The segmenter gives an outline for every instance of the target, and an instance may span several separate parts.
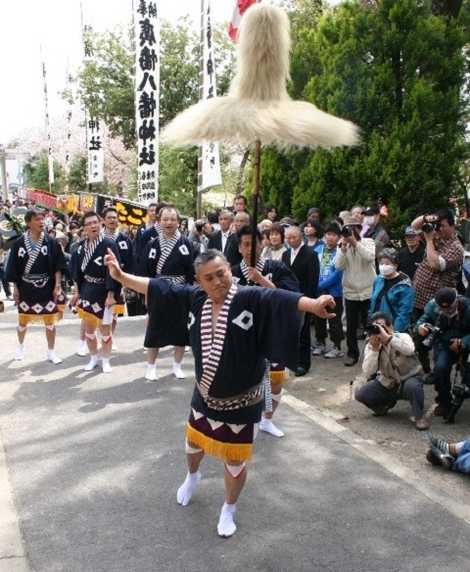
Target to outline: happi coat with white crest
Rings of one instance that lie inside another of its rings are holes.
[[[141,260],[140,273],[144,276],[151,278],[156,277],[162,277],[173,283],[179,284],[192,283],[194,279],[194,270],[193,266],[194,256],[194,250],[191,241],[185,237],[178,231],[170,238],[166,238],[161,230],[157,237],[150,241],[147,245]]]
[[[67,265],[62,249],[55,239],[42,232],[39,241],[33,241],[28,230],[24,235],[17,239],[10,250],[6,270],[6,281],[15,283],[18,288],[20,297],[18,307],[20,322],[24,323],[41,321],[50,325],[57,321],[60,317],[59,308],[53,298],[53,292],[55,284],[55,273],[59,271],[64,273]]]
[[[283,263],[280,261],[260,257],[256,264],[256,268],[262,275],[266,277],[278,288],[294,292],[299,292],[300,288],[298,280],[294,273]],[[232,266],[232,271],[233,281],[240,285],[255,285],[248,279],[248,266],[243,259],[240,264]],[[272,383],[281,383],[287,379],[287,373],[283,364],[272,362],[269,367],[269,378]],[[283,323],[277,324],[278,328],[283,328]]]
[[[103,262],[109,248],[120,261],[119,252],[116,242],[100,234],[95,241],[82,240],[72,256],[71,267],[73,280],[78,285],[79,299],[76,310],[81,318],[99,325],[103,317],[107,295],[111,291],[117,299],[121,290],[121,285],[112,279],[107,268]],[[116,312],[115,308],[110,311]]]
[[[266,359],[295,368],[300,319],[297,307],[301,294],[282,290],[232,285],[218,316],[217,323],[213,329],[212,302],[199,286],[175,285],[161,279],[152,279],[149,284],[147,299],[151,327],[166,333],[168,344],[178,345],[185,332],[189,332],[189,340],[195,359],[196,384],[191,403],[191,412],[187,428],[187,440],[203,448],[205,452],[226,459],[246,460],[251,454],[254,425],[260,421],[263,404],[263,381]]]
[[[128,236],[119,231],[112,233],[104,230],[104,236],[109,239],[115,242],[119,255],[120,264],[123,271],[127,273],[134,273],[136,269],[136,264],[134,256],[134,250],[132,242]],[[122,290],[121,288],[116,298],[116,304],[115,313],[122,314],[125,312],[125,303]]]

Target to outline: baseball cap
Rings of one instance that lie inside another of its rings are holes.
[[[445,287],[447,288],[442,288],[438,290],[435,296],[435,301],[437,305],[443,308],[446,308],[452,305],[455,301],[457,297],[457,293],[455,289]]]
[[[419,236],[420,233],[411,226],[407,226],[405,230],[405,236]]]
[[[367,207],[364,211],[363,215],[364,214],[366,216],[374,216],[379,214],[380,212],[379,208],[377,207]]]

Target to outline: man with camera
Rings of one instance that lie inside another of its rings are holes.
[[[430,426],[430,420],[424,416],[424,395],[422,379],[422,369],[415,352],[414,342],[409,334],[394,332],[391,317],[385,313],[377,312],[371,316],[371,324],[367,327],[368,338],[364,352],[364,358],[362,366],[363,373],[368,381],[356,390],[355,395],[356,400],[365,405],[378,416],[385,415],[401,399],[406,399],[411,403],[412,413],[410,419],[418,430],[427,430]]]
[[[366,323],[373,284],[376,277],[375,264],[376,249],[374,240],[370,238],[360,238],[361,226],[360,221],[350,215],[345,215],[343,221],[344,225],[341,231],[341,239],[339,243],[340,248],[337,254],[335,263],[336,269],[343,271],[342,283],[345,302],[347,329],[347,343],[349,360],[344,365],[350,367],[357,363],[360,355],[357,338],[357,331],[359,324]]]
[[[422,314],[425,306],[433,297],[439,289],[445,287],[456,288],[463,263],[464,250],[455,233],[455,220],[452,211],[448,209],[442,209],[435,214],[421,216],[413,221],[412,226],[416,231],[422,231],[425,239],[426,249],[423,261],[418,265],[414,278],[414,283],[416,290],[416,319]]]
[[[467,358],[470,351],[470,300],[462,296],[459,296],[454,288],[441,288],[435,296],[425,307],[423,314],[417,322],[418,334],[423,340],[422,344],[427,350],[434,349],[434,367],[433,376],[437,393],[436,401],[438,405],[433,414],[446,418],[450,416],[452,399],[450,376],[453,365],[460,361],[461,373],[464,380],[468,379],[469,370],[467,364]]]

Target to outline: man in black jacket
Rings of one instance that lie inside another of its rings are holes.
[[[315,296],[316,294],[319,276],[319,262],[318,257],[314,251],[304,243],[301,229],[296,226],[291,226],[286,229],[285,235],[289,248],[283,255],[282,260],[285,265],[293,271],[299,282],[301,293],[307,296]],[[309,371],[311,364],[311,360],[310,315],[305,314],[300,334],[298,360],[297,367],[295,372],[296,376],[303,376]]]
[[[243,212],[238,213],[235,217],[231,211],[225,210],[220,213],[218,221],[221,230],[213,234],[210,238],[208,244],[208,249],[215,249],[223,253],[231,266],[235,265],[240,263],[242,258],[238,246],[238,239],[235,233],[245,224],[249,224],[250,219],[248,214]],[[231,231],[233,226],[235,232]]]

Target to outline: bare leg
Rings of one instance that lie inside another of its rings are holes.
[[[174,351],[174,361],[177,363],[181,363],[183,359],[185,350],[185,347],[175,346]]]
[[[26,336],[27,326],[20,323],[19,322],[17,329],[17,334],[18,342],[21,346],[24,342],[25,336]]]
[[[155,365],[156,360],[158,356],[159,350],[159,348],[147,348],[147,361],[148,365]]]
[[[181,365],[184,355],[185,347],[175,346],[174,351],[174,359],[172,367],[172,371],[174,376],[178,379],[184,379],[186,376],[182,369]]]
[[[201,478],[201,474],[199,471],[200,464],[204,456],[204,452],[194,444],[187,442],[186,447],[186,452],[188,471],[184,483],[178,488],[177,495],[177,502],[183,506],[187,506],[188,505],[197,486]]]
[[[235,477],[230,473],[226,466],[224,466],[225,497],[225,502],[231,505],[236,503],[243,488],[245,484],[247,476],[247,470],[246,466],[242,469],[239,475]],[[237,466],[242,467],[243,463],[239,462],[233,462],[232,460],[229,464],[232,466]]]
[[[85,334],[88,348],[91,355],[93,356],[97,355],[98,351],[98,345],[96,335],[96,326],[89,324],[85,322]]]
[[[55,326],[49,327],[51,326],[46,326],[46,337],[48,346],[48,350],[54,350],[55,344],[56,333],[56,329]]]
[[[109,359],[110,355],[111,355],[112,343],[111,325],[100,325],[100,332],[102,337],[101,350],[101,357]]]
[[[15,355],[15,360],[20,361],[24,359],[24,348],[23,344],[26,334],[27,327],[26,324],[22,324],[21,320],[19,320],[17,328],[17,334],[18,344]]]
[[[236,503],[245,484],[247,476],[247,471],[245,463],[241,462],[230,462],[225,464],[224,480],[225,482],[225,502],[221,510],[217,528],[219,536],[224,537],[230,537],[235,533],[237,528],[234,519],[236,511]]]

